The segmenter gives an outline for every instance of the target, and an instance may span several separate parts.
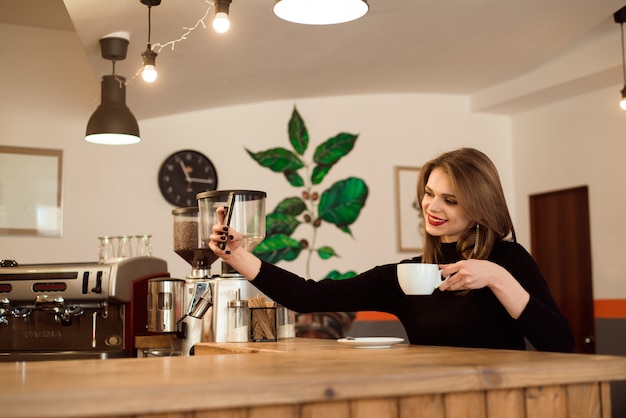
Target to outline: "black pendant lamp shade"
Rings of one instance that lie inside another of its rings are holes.
[[[104,144],[119,145],[136,143],[140,141],[139,127],[137,121],[132,113],[125,103],[126,91],[125,78],[117,75],[105,75],[102,80],[101,89],[101,103],[89,119],[87,126],[85,139],[89,142]]]
[[[121,145],[132,144],[140,142],[139,129],[137,121],[125,102],[126,98],[126,81],[124,77],[115,74],[115,61],[125,59],[129,41],[127,33],[118,32],[99,39],[103,58],[111,60],[113,65],[113,74],[103,76],[101,86],[101,103],[89,119],[86,130],[85,140],[93,143],[111,145]]]

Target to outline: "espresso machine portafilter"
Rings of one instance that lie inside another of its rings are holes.
[[[199,193],[197,196],[199,213],[201,240],[208,245],[213,225],[217,222],[216,211],[219,207],[226,206],[229,210],[227,217],[230,226],[243,235],[241,246],[251,252],[265,237],[266,230],[265,215],[265,207],[266,193],[261,191],[247,190],[218,190]],[[210,305],[211,325],[211,342],[228,342],[228,307],[229,301],[249,298],[262,293],[255,288],[238,272],[225,262],[222,262],[220,275],[210,279],[208,283],[209,287],[200,298],[196,305],[197,314],[201,314],[207,311],[203,306]]]

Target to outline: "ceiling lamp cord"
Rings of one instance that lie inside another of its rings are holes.
[[[623,110],[626,110],[626,58],[623,56],[625,55],[624,50],[624,22],[620,22],[620,26],[622,33],[622,70],[624,78],[623,77],[624,83],[624,87],[622,90],[622,100],[620,100],[619,105]]]
[[[141,3],[147,5],[148,9],[148,37],[146,50],[142,52],[143,64],[142,77],[144,81],[151,83],[155,81],[158,75],[155,66],[156,58],[158,54],[152,49],[151,42],[151,7],[159,5],[161,0],[140,0]]]
[[[614,21],[620,24],[621,34],[621,46],[622,60],[623,78],[624,86],[621,92],[621,96],[620,105],[621,109],[626,110],[626,57],[624,35],[624,30],[623,25],[626,20],[626,6],[614,13]]]

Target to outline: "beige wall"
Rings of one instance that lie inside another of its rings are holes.
[[[624,235],[626,236],[624,181],[626,177],[626,165],[623,160],[626,155],[626,113],[618,107],[620,85],[613,88],[600,90],[565,101],[549,105],[513,117],[512,129],[513,141],[513,163],[515,170],[516,211],[520,238],[529,243],[529,218],[527,196],[531,194],[583,185],[589,185],[592,248],[592,262],[594,281],[594,298],[599,299],[622,299],[626,297],[626,279],[623,273],[626,266]]]
[[[110,147],[88,144],[82,139],[87,120],[99,102],[98,80],[82,75],[90,72],[75,39],[63,32],[34,30],[5,25],[0,27],[0,38],[10,58],[9,74],[1,79],[3,95],[0,117],[0,144],[63,149],[64,153],[64,236],[59,238],[0,237],[0,258],[18,260],[21,264],[96,260],[97,236],[152,233],[155,255],[166,259],[174,276],[185,276],[190,269],[172,250],[172,208],[161,196],[157,188],[156,175],[160,164],[170,153],[187,147],[207,153],[217,167],[220,187],[258,189],[268,192],[267,208],[272,209],[280,199],[297,193],[281,176],[260,167],[246,154],[244,147],[257,151],[277,146],[288,146],[287,125],[293,106],[297,106],[307,125],[311,136],[310,152],[320,143],[342,131],[360,134],[355,149],[335,166],[322,185],[321,191],[337,180],[350,176],[363,177],[371,190],[366,206],[353,229],[354,239],[330,225],[320,228],[318,243],[333,246],[342,259],[313,262],[312,276],[321,277],[332,269],[361,271],[375,264],[391,262],[412,255],[397,253],[393,184],[394,166],[418,166],[441,151],[462,146],[475,146],[489,153],[501,169],[507,190],[512,191],[512,171],[510,165],[510,126],[508,117],[471,113],[467,97],[435,95],[395,95],[340,97],[267,103],[211,110],[140,121],[143,142],[134,146]],[[50,55],[46,60],[47,76],[38,78],[33,72],[31,58],[43,53]],[[62,60],[51,60],[55,52],[64,55]],[[291,268],[304,273],[302,263]],[[6,97],[13,97],[21,103],[17,106]],[[302,237],[308,237],[311,233],[302,228]]]
[[[369,201],[353,229],[354,239],[328,226],[320,230],[319,243],[335,246],[342,259],[314,262],[313,275],[318,277],[333,268],[363,270],[375,264],[393,262],[412,254],[397,253],[393,182],[393,166],[417,166],[441,151],[468,145],[485,150],[498,165],[522,245],[529,246],[527,194],[584,184],[590,185],[595,285],[596,297],[626,298],[626,287],[620,276],[623,224],[620,217],[625,200],[619,192],[620,178],[624,175],[620,160],[623,154],[623,116],[615,106],[618,89],[600,90],[510,117],[472,112],[468,97],[420,94],[341,97],[274,102],[210,110],[139,121],[144,141],[131,147],[107,147],[89,144],[82,139],[88,118],[99,102],[99,86],[73,34],[64,32],[0,25],[0,47],[3,52],[3,76],[0,80],[0,144],[62,149],[64,153],[64,234],[62,238],[0,237],[0,258],[27,263],[69,262],[95,260],[98,235],[153,233],[154,254],[167,260],[173,276],[185,276],[190,268],[172,252],[171,207],[159,194],[155,177],[160,163],[173,151],[190,147],[206,153],[217,167],[220,188],[248,188],[268,191],[268,209],[296,191],[279,175],[257,166],[245,153],[245,147],[255,151],[287,144],[287,123],[295,103],[308,126],[313,147],[343,130],[361,135],[352,153],[338,163],[322,186],[351,175],[364,178],[370,189]],[[302,262],[289,266],[302,273]]]

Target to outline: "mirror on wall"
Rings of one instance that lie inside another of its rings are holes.
[[[62,150],[4,146],[0,146],[0,235],[24,235],[62,237],[63,214],[62,207]]]

